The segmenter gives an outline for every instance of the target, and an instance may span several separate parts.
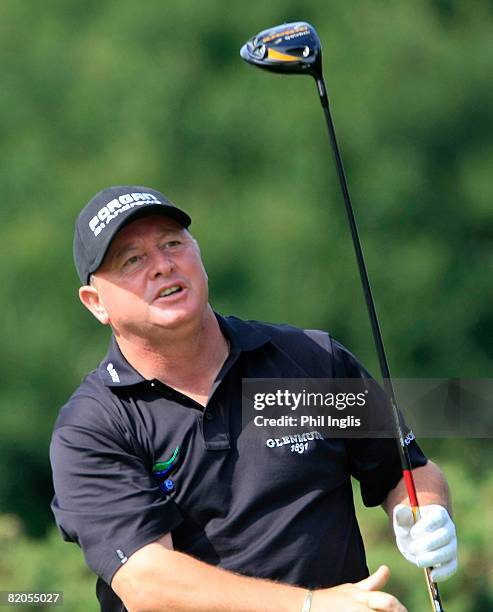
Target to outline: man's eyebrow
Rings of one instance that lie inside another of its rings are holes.
[[[183,232],[183,228],[179,227],[181,228],[169,229],[164,229],[157,232],[158,236],[160,237],[168,235],[172,235]]]
[[[113,252],[112,259],[114,260],[118,260],[120,259],[129,252],[137,249],[137,245],[134,243],[128,243],[119,248],[114,254]]]

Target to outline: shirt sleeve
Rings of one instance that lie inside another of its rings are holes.
[[[138,456],[122,430],[121,424],[113,421],[101,404],[91,398],[78,398],[63,409],[54,431],[50,447],[50,457],[53,473],[55,495],[51,507],[64,540],[76,542],[82,549],[88,566],[109,585],[116,570],[139,548],[158,539],[181,523],[182,518],[178,508],[171,498],[166,498],[153,481],[150,471],[143,458]],[[81,418],[74,418],[73,414],[81,414]]]
[[[348,438],[344,440],[348,452],[349,464],[351,475],[359,481],[363,503],[368,507],[380,505],[385,499],[390,490],[398,484],[402,477],[402,467],[399,454],[398,441],[396,437],[390,437],[387,432],[383,437],[361,438]],[[389,427],[389,418],[382,418],[382,408],[384,404],[389,410],[389,403],[383,390],[379,387],[366,370],[348,350],[332,338],[332,346],[335,368],[335,377],[340,378],[358,378],[371,380],[373,390],[380,394],[381,406],[375,406],[377,418],[375,422],[380,422],[388,433]],[[427,464],[427,459],[416,441],[408,428],[402,415],[399,410],[399,416],[402,429],[408,440],[407,448],[413,469]],[[378,398],[374,398],[374,402],[379,402]]]

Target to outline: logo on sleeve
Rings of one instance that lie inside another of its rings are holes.
[[[122,564],[126,563],[128,561],[128,557],[125,554],[121,549],[117,549],[116,552],[116,553]]]
[[[415,435],[414,434],[411,430],[404,439],[403,441],[405,446],[408,446],[412,441],[416,439]]]

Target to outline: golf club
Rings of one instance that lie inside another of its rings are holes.
[[[339,181],[344,201],[369,316],[375,345],[378,356],[383,383],[391,405],[404,479],[415,521],[419,520],[419,506],[409,453],[404,439],[394,390],[391,378],[380,329],[352,206],[343,165],[329,108],[329,102],[322,70],[322,56],[320,40],[316,31],[311,25],[305,22],[287,23],[264,30],[246,42],[240,50],[241,57],[248,63],[270,71],[285,74],[307,74],[314,77],[328,128],[332,149],[335,159]],[[436,583],[431,578],[430,569],[426,568],[425,574],[433,612],[444,612]]]

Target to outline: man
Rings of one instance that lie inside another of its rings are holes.
[[[291,451],[288,444],[269,445],[267,432],[241,423],[242,378],[362,378],[367,374],[353,356],[327,334],[216,315],[209,304],[207,280],[198,245],[187,229],[191,218],[152,188],[119,185],[98,193],[78,215],[74,241],[74,259],[81,280],[80,299],[101,324],[110,326],[113,334],[108,356],[82,383],[58,416],[50,451],[56,489],[52,508],[64,539],[80,544],[87,562],[99,577],[96,590],[103,610],[267,611],[406,610],[393,596],[379,591],[389,576],[384,566],[369,577],[353,506],[350,476],[358,478],[366,505],[382,504],[393,518],[399,547],[405,556],[422,567],[434,566],[435,579],[445,578],[456,570],[455,531],[447,510],[447,486],[438,468],[426,459],[414,440],[409,445],[424,516],[413,528],[394,439],[328,439],[312,434],[302,454]]]

